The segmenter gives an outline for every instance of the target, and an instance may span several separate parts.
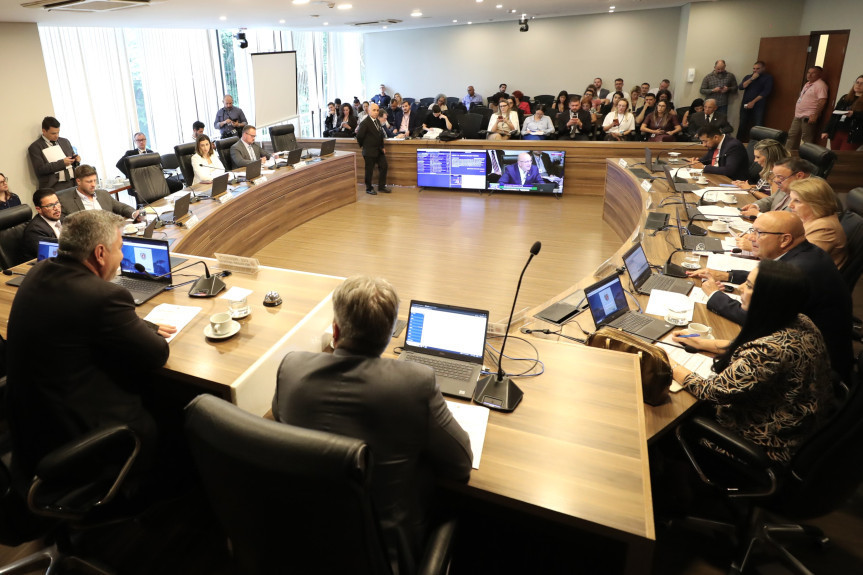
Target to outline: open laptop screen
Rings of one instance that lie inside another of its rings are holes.
[[[136,262],[141,264],[150,276],[161,276],[158,281],[166,283],[171,283],[171,264],[169,246],[167,240],[138,238],[124,240],[122,248],[123,252],[123,258],[121,262],[121,270],[125,276],[151,279],[147,275],[137,271],[135,267]]]
[[[631,280],[633,284],[640,285],[642,280],[646,277],[650,275],[650,265],[642,246],[640,243],[636,243],[623,257],[624,263]]]
[[[58,250],[58,240],[54,239],[40,239],[38,243],[37,254],[37,262],[41,261],[48,258],[56,257]]]
[[[628,310],[625,293],[618,276],[613,275],[590,286],[585,291],[588,303],[595,324],[598,328],[604,323],[612,320],[620,313]]]
[[[488,312],[425,302],[412,301],[405,342],[405,348],[420,349],[430,353],[439,352],[477,359],[481,361],[484,353],[485,337],[488,321]]]

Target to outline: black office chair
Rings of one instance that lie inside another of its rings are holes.
[[[460,122],[463,136],[468,139],[480,139],[478,132],[486,127],[482,125],[482,117],[480,114],[472,113],[468,113],[460,117]]]
[[[284,124],[270,127],[269,132],[273,151],[277,152],[294,150],[299,148],[295,134],[295,126],[292,124]]]
[[[21,248],[24,230],[32,217],[32,208],[27,204],[23,204],[0,211],[0,264],[4,270],[24,262],[25,261]]]
[[[767,457],[761,448],[735,435],[711,418],[697,417],[677,428],[677,438],[702,480],[724,494],[735,511],[743,507],[737,522],[727,525],[710,520],[688,518],[684,523],[707,525],[737,535],[742,554],[738,561],[734,562],[729,573],[743,573],[751,559],[756,548],[765,545],[778,552],[787,564],[798,573],[811,575],[810,571],[776,539],[776,535],[804,535],[821,545],[828,541],[821,529],[812,526],[790,523],[823,516],[841,507],[857,489],[863,479],[863,449],[859,448],[863,440],[863,392],[859,381],[861,367],[858,362],[856,377],[842,408],[818,433],[802,445],[787,467],[776,464]],[[727,471],[732,470],[743,479],[736,485],[717,479],[714,464]],[[704,441],[710,442],[720,449],[702,447]]]
[[[446,103],[448,108],[452,108],[453,107],[461,101],[458,97],[447,97],[446,99]]]
[[[552,95],[544,94],[542,95],[535,96],[533,100],[538,104],[543,104],[549,107],[554,104],[555,97]]]
[[[150,203],[166,196],[170,193],[161,165],[161,158],[158,153],[130,156],[127,160],[130,183],[133,189],[131,191],[139,200]]]
[[[406,97],[401,99],[404,101],[408,101],[407,102],[412,105],[415,103],[415,99],[411,97]]]
[[[863,217],[854,211],[849,209],[840,214],[840,221],[846,236],[846,246],[849,252],[847,261],[840,271],[850,291],[853,291],[860,276],[863,271]],[[857,189],[863,192],[863,189]]]
[[[818,169],[818,173],[814,174],[825,179],[828,177],[834,166],[837,158],[836,154],[832,151],[822,146],[806,142],[801,144],[798,151],[800,158],[807,160],[815,165]]]
[[[160,159],[161,164],[163,172],[166,176],[175,175],[179,169],[179,162],[175,154],[171,153],[166,154],[161,154]]]
[[[186,186],[191,186],[194,181],[194,172],[191,159],[196,152],[196,142],[174,145],[175,156],[178,160],[178,164]]]
[[[461,119],[464,115],[464,112],[458,111],[452,109],[448,109],[442,113],[449,119],[452,126],[452,131],[457,131],[461,129],[460,127]]]
[[[425,98],[421,98],[419,101],[419,105],[427,108],[433,106],[431,105],[435,102],[435,98],[431,97],[427,97]]]
[[[216,150],[222,163],[226,170],[232,170],[234,167],[230,157],[230,149],[239,139],[239,137],[235,136],[233,137],[220,139],[215,141]]]
[[[127,426],[116,426],[89,433],[42,458],[31,481],[25,481],[26,497],[14,488],[16,484],[4,462],[0,459],[0,544],[14,546],[44,538],[47,548],[0,568],[0,575],[10,575],[33,572],[37,566],[48,563],[47,574],[71,566],[83,567],[91,572],[109,575],[108,571],[75,555],[80,540],[76,535],[90,529],[129,519],[132,507],[119,495],[140,450],[140,444],[135,434]]]
[[[781,145],[786,145],[788,135],[786,131],[762,126],[753,126],[750,131],[749,144],[753,146],[758,140],[771,139],[778,141]]]
[[[310,573],[387,574],[391,572],[370,493],[370,455],[368,446],[360,440],[274,422],[248,413],[214,396],[200,395],[186,407],[186,434],[209,499],[229,538],[238,573],[249,575],[292,572]],[[450,521],[437,530],[430,540],[420,573],[445,573],[449,562],[455,525]]]

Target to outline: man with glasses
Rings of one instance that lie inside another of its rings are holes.
[[[129,178],[129,172],[127,158],[137,155],[150,154],[154,153],[152,149],[147,148],[147,137],[143,133],[139,132],[134,134],[133,138],[135,147],[132,149],[125,152],[116,165],[117,169],[124,174],[127,179]]]
[[[243,130],[241,139],[231,146],[230,151],[230,157],[234,168],[242,168],[259,160],[263,165],[271,156],[263,150],[260,145],[255,142],[256,136],[256,127],[251,125],[246,125]]]
[[[789,194],[791,184],[795,181],[810,177],[817,169],[812,163],[798,157],[789,157],[776,162],[773,168],[773,181],[777,186],[778,190],[771,195],[741,207],[741,214],[748,217],[754,217],[762,213],[773,211],[789,211],[790,198]],[[747,179],[745,177],[736,179]]]
[[[23,256],[29,261],[37,256],[38,244],[41,239],[59,239],[62,227],[61,218],[62,214],[60,202],[54,190],[50,188],[39,188],[33,195],[33,204],[37,213],[24,229],[21,246]]]
[[[711,173],[725,176],[732,180],[744,180],[748,179],[749,163],[748,155],[742,143],[728,134],[723,133],[717,125],[707,125],[697,130],[697,136],[703,145],[709,149],[698,161],[702,165],[705,174]]]
[[[833,369],[844,378],[849,374],[852,360],[852,306],[850,293],[831,257],[818,247],[806,240],[804,226],[798,215],[785,211],[771,211],[760,216],[753,225],[751,232],[753,254],[762,260],[781,260],[799,268],[808,279],[810,288],[804,312],[815,324],[823,335],[829,351]],[[739,302],[725,294],[722,282],[739,285],[745,281],[749,271],[737,270],[726,272],[704,268],[688,273],[690,277],[702,278],[702,289],[708,297],[707,306],[709,310],[738,324],[744,324],[746,314]]]

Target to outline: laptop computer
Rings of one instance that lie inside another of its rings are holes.
[[[662,320],[650,317],[640,313],[630,311],[625,292],[617,274],[613,274],[585,288],[589,308],[597,329],[606,326],[612,327],[634,335],[652,340],[657,340],[661,338],[675,326]]]
[[[237,179],[241,182],[245,181],[248,182],[252,181],[256,179],[261,176],[262,163],[259,161],[255,161],[245,166],[245,170],[244,174],[239,175]]]
[[[123,257],[120,266],[120,275],[114,278],[112,282],[125,287],[132,295],[135,305],[141,305],[166,289],[172,283],[169,245],[167,240],[140,238],[128,238],[122,245]],[[136,263],[142,265],[146,273],[140,272],[135,268]]]
[[[666,178],[673,190],[679,192],[691,192],[695,190],[703,188],[704,186],[686,183],[675,177],[671,174],[671,169],[668,165],[664,165],[663,168]]]
[[[175,200],[174,209],[172,212],[164,212],[158,217],[165,223],[172,223],[176,224],[179,220],[189,213],[189,209],[191,198],[191,194],[187,193]]]
[[[335,139],[323,141],[321,147],[317,153],[308,149],[308,153],[305,157],[307,158],[318,159],[334,154],[336,141]]]
[[[693,284],[689,281],[660,274],[653,273],[643,248],[640,242],[636,242],[623,256],[623,261],[636,292],[643,294],[650,294],[652,290],[656,289],[678,293],[686,295],[691,291]]]
[[[655,167],[652,161],[652,154],[650,148],[645,148],[645,159],[644,163],[646,170],[644,170],[637,168],[631,169],[631,172],[639,178],[652,180],[658,178],[657,176],[653,176],[651,172],[656,172],[660,162],[659,161]]]
[[[443,394],[467,399],[473,395],[483,363],[489,315],[489,311],[411,300],[403,352],[398,359],[404,361],[412,361],[429,365],[435,370],[437,382]]]
[[[676,226],[680,236],[681,244],[681,248],[686,251],[709,251],[722,254],[725,250],[720,239],[713,237],[692,235],[683,231],[683,222],[680,217],[679,208],[675,207],[676,214],[678,225]]]
[[[40,262],[47,258],[56,257],[58,250],[58,239],[43,238],[38,241],[36,263]],[[4,283],[11,286],[16,287],[20,286],[26,274],[19,274]]]
[[[301,148],[296,148],[288,151],[287,150],[286,161],[282,162],[276,162],[275,167],[292,167],[302,159],[303,149]]]
[[[230,175],[226,172],[220,176],[213,178],[211,189],[208,194],[199,194],[199,197],[203,199],[210,198],[215,199],[226,193],[228,189],[228,182]]]

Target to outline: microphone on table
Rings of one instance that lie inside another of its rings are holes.
[[[232,274],[226,270],[218,274],[210,274],[207,264],[202,260],[198,261],[160,275],[151,275],[142,264],[138,263],[134,265],[136,271],[145,275],[151,279],[159,279],[176,272],[181,271],[190,267],[201,264],[204,266],[205,274],[194,281],[189,293],[189,297],[213,297],[226,288],[226,284],[222,281],[221,277],[226,277]]]
[[[16,275],[20,276],[24,276],[27,274],[7,269],[3,269],[1,274],[8,276]]]
[[[523,398],[524,393],[505,373],[502,366],[502,361],[518,295],[524,274],[533,257],[538,254],[541,248],[541,242],[536,240],[530,249],[530,255],[520,275],[511,311],[499,356],[497,374],[490,374],[479,380],[472,400],[483,405],[490,409],[507,412],[513,411]]]

